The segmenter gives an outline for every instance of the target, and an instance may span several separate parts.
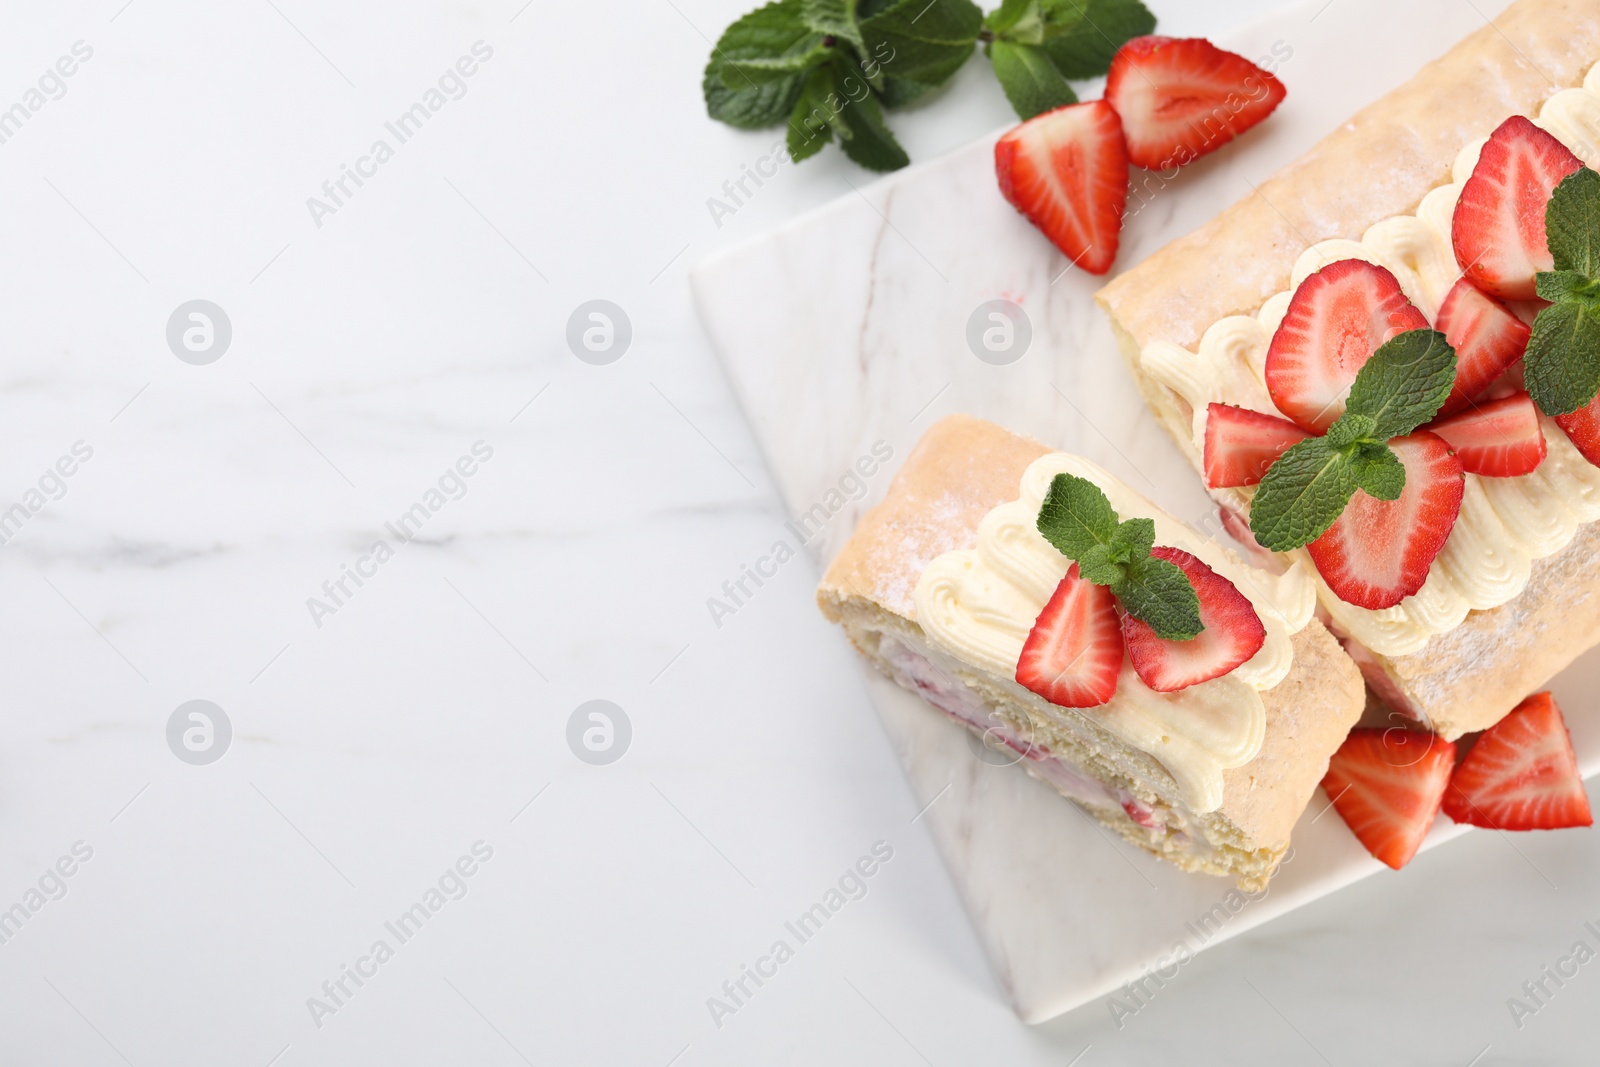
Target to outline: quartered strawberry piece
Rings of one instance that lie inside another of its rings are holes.
[[[1457,281],[1443,301],[1436,317],[1436,328],[1444,334],[1457,355],[1457,371],[1454,385],[1439,413],[1442,417],[1463,410],[1524,354],[1531,332],[1530,327],[1498,300],[1483,293],[1464,276]]]
[[[1015,681],[1052,703],[1066,707],[1091,707],[1108,702],[1115,693],[1125,650],[1114,599],[1109,589],[1080,578],[1077,562],[1073,563],[1038,617],[1024,645],[1016,670]]]
[[[1198,636],[1186,641],[1161,639],[1148,624],[1128,613],[1122,617],[1122,634],[1130,660],[1141,682],[1157,692],[1173,692],[1226,674],[1252,658],[1265,642],[1265,630],[1251,602],[1227,579],[1188,552],[1159,545],[1151,550],[1151,557],[1174,563],[1186,574],[1198,597],[1200,618],[1204,628]]]
[[[1456,822],[1504,830],[1550,829],[1592,825],[1591,810],[1563,715],[1548,691],[1531,695],[1503,719],[1481,735],[1455,773],[1442,805],[1446,814]]]
[[[1442,438],[1456,453],[1466,472],[1492,477],[1512,477],[1530,473],[1542,463],[1547,453],[1547,446],[1541,429],[1539,411],[1527,392],[1520,391],[1509,396],[1476,404],[1468,410],[1430,424],[1427,429]]]
[[[1349,389],[1361,367],[1383,343],[1400,333],[1429,326],[1423,314],[1407,299],[1394,275],[1383,267],[1354,259],[1335,262],[1308,277],[1294,292],[1285,316],[1271,341],[1265,363],[1265,383],[1278,409],[1306,430],[1320,435],[1342,414]]]
[[[1388,443],[1405,468],[1405,484],[1399,499],[1384,502],[1358,489],[1334,524],[1321,536],[1306,546],[1315,566],[1331,590],[1344,601],[1374,610],[1393,606],[1422,587],[1432,563],[1444,545],[1459,514],[1464,492],[1463,465],[1442,438],[1424,430],[1393,440]]]
[[[1212,402],[1208,407],[1203,453],[1206,484],[1212,488],[1250,486],[1260,482],[1268,469],[1287,448],[1309,436],[1307,432],[1288,420],[1249,409]]]
[[[1279,80],[1244,57],[1218,48],[1202,38],[1174,39],[1157,35],[1131,38],[1116,52],[1109,69],[1104,96],[1121,116],[1131,162],[1144,168],[1163,169],[1183,164],[1215,150],[1266,118],[1284,98],[1287,91]]]
[[[1587,461],[1600,467],[1600,394],[1588,404],[1571,413],[1554,416],[1554,420]]]
[[[1481,290],[1504,300],[1534,299],[1536,273],[1553,270],[1553,260],[1546,241],[1545,213],[1551,194],[1560,181],[1582,167],[1582,162],[1556,138],[1522,115],[1507,118],[1490,136],[1468,181],[1464,184],[1454,213],[1451,236],[1456,258],[1466,277]]]
[[[1110,105],[1103,100],[1060,107],[1036,116],[1002,136],[995,146],[995,164],[1001,194],[1078,266],[1096,275],[1108,272],[1116,256],[1129,179],[1129,168],[1120,120]]]
[[[1411,861],[1436,817],[1454,766],[1456,745],[1428,732],[1393,728],[1359,728],[1352,731],[1332,758],[1321,785],[1343,820],[1373,856],[1395,870]]]

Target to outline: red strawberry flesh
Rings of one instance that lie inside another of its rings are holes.
[[[1330,761],[1321,786],[1344,821],[1373,856],[1395,870],[1412,860],[1436,817],[1455,763],[1455,745],[1428,732],[1393,728],[1359,728],[1352,731]]]
[[[1176,39],[1160,36],[1143,36],[1126,41],[1111,62],[1104,95],[1122,118],[1130,160],[1138,166],[1160,170],[1181,165],[1221,147],[1271,114],[1287,93],[1279,80],[1244,57],[1224,50],[1201,38]]]
[[[1547,691],[1529,696],[1513,711],[1480,736],[1455,773],[1443,802],[1444,812],[1456,822],[1504,830],[1552,829],[1593,824],[1590,806],[1561,710]]]
[[[1374,610],[1392,607],[1422,587],[1434,559],[1442,549],[1459,514],[1464,491],[1463,466],[1444,440],[1431,432],[1421,431],[1388,443],[1405,468],[1405,484],[1399,499],[1384,502],[1358,489],[1334,524],[1307,547],[1314,564],[1331,590],[1346,602]]]
[[[1286,449],[1310,435],[1294,423],[1279,417],[1236,406],[1212,403],[1208,407],[1204,444],[1204,471],[1207,485],[1212,488],[1250,486],[1260,482],[1267,470]]]
[[[1457,373],[1453,387],[1439,413],[1442,417],[1463,410],[1523,356],[1531,332],[1530,327],[1498,300],[1483,293],[1464,276],[1457,281],[1443,301],[1436,317],[1436,328],[1445,335],[1457,355]]]
[[[1015,674],[1016,682],[1054,704],[1066,707],[1089,707],[1107,703],[1115,694],[1125,648],[1111,591],[1080,577],[1077,563],[1073,563],[1041,612],[1025,642]]]
[[[1458,199],[1452,223],[1452,242],[1457,262],[1472,283],[1489,294],[1509,301],[1534,299],[1536,273],[1553,269],[1553,260],[1546,241],[1545,212],[1551,194],[1560,181],[1582,167],[1582,162],[1556,138],[1522,115],[1514,115],[1493,131]]]
[[[1593,465],[1600,466],[1600,394],[1590,403],[1568,414],[1554,416],[1554,420],[1585,459]]]
[[[1106,274],[1115,260],[1127,194],[1129,171],[1121,124],[1115,111],[1104,100],[1060,107],[1030,119],[1002,136],[994,147],[996,172],[1001,194],[1049,238],[1076,265],[1093,274]]]
[[[1122,632],[1128,656],[1140,680],[1156,692],[1173,692],[1225,675],[1252,658],[1265,642],[1265,630],[1251,602],[1225,577],[1188,552],[1159,545],[1152,550],[1151,557],[1174,563],[1186,574],[1198,597],[1200,618],[1204,628],[1198,636],[1186,641],[1161,639],[1148,624],[1128,613],[1122,617]]]
[[[1443,438],[1456,453],[1466,472],[1491,477],[1514,477],[1530,473],[1542,463],[1547,453],[1547,445],[1542,432],[1538,410],[1528,393],[1520,391],[1509,396],[1476,404],[1468,410],[1430,424],[1428,430]]]
[[[1270,343],[1265,365],[1266,384],[1277,408],[1307,430],[1320,435],[1342,414],[1349,389],[1361,367],[1384,342],[1403,332],[1430,326],[1424,316],[1406,297],[1394,275],[1385,268],[1359,260],[1341,260],[1307,277],[1292,295],[1286,314]]]

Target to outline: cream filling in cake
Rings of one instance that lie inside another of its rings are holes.
[[[1279,576],[1248,567],[1215,542],[1205,540],[1157,509],[1097,465],[1078,457],[1057,453],[1038,458],[1024,472],[1017,500],[992,508],[979,525],[976,547],[943,553],[922,572],[915,594],[916,621],[936,648],[1003,678],[1014,678],[1022,648],[1035,621],[1071,563],[1037,532],[1037,515],[1053,477],[1064,472],[1088,479],[1104,490],[1114,509],[1124,517],[1149,515],[1155,521],[1156,543],[1189,551],[1232,582],[1253,603],[1266,631],[1266,642],[1253,658],[1225,676],[1173,693],[1156,693],[1143,684],[1125,660],[1114,699],[1101,706],[1079,710],[1124,743],[1157,759],[1176,782],[1186,807],[1199,814],[1215,811],[1223,800],[1223,771],[1249,763],[1260,750],[1265,730],[1265,710],[1260,694],[1281,682],[1293,665],[1291,637],[1309,622],[1315,607],[1315,586],[1308,562],[1296,562]]]
[[[1460,517],[1421,590],[1396,606],[1381,610],[1365,609],[1339,599],[1317,578],[1324,606],[1336,629],[1375,652],[1392,657],[1419,652],[1432,636],[1453,630],[1473,610],[1496,608],[1518,596],[1528,583],[1532,561],[1558,553],[1570,543],[1581,524],[1600,520],[1600,470],[1586,461],[1552,420],[1541,417],[1549,455],[1536,471],[1517,478],[1491,478],[1468,474]],[[1452,249],[1451,230],[1456,202],[1487,138],[1466,145],[1453,163],[1452,181],[1429,192],[1414,215],[1387,218],[1371,226],[1359,241],[1332,239],[1311,246],[1295,261],[1290,288],[1268,299],[1256,315],[1224,317],[1204,332],[1196,354],[1170,342],[1154,341],[1141,351],[1141,370],[1182,397],[1191,409],[1195,453],[1203,452],[1206,408],[1215,401],[1281,415],[1265,387],[1264,367],[1270,340],[1285,315],[1294,290],[1311,274],[1340,259],[1362,259],[1390,269],[1411,301],[1433,322],[1444,298],[1461,274]],[[1600,161],[1600,63],[1587,74],[1583,87],[1561,91],[1546,101],[1534,122],[1557,138],[1590,167]],[[1535,306],[1512,305],[1529,322]],[[1311,566],[1302,550],[1292,556]]]

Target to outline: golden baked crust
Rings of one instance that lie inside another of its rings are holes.
[[[921,573],[933,558],[947,551],[975,546],[979,523],[991,508],[1015,499],[1024,470],[1049,448],[968,415],[953,415],[934,425],[912,452],[881,503],[867,514],[825,575],[816,595],[824,613],[835,622],[867,605],[915,624],[914,592]],[[1364,708],[1364,691],[1358,669],[1315,618],[1293,638],[1295,664],[1283,682],[1263,694],[1267,717],[1264,745],[1254,761],[1224,773],[1224,800],[1219,811],[1249,839],[1250,847],[1281,848],[1336,751]]]
[[[1101,289],[1096,298],[1111,316],[1125,359],[1150,406],[1197,468],[1201,462],[1190,437],[1190,412],[1180,397],[1141,372],[1139,352],[1153,340],[1169,341],[1193,351],[1207,328],[1227,315],[1254,314],[1268,298],[1289,287],[1293,263],[1309,245],[1331,238],[1357,239],[1371,225],[1391,216],[1413,213],[1427,192],[1449,180],[1453,160],[1466,143],[1486,135],[1511,114],[1533,115],[1556,92],[1579,85],[1600,55],[1600,0],[1520,0],[1400,87],[1365,109],[1244,199],[1191,234],[1172,243]],[[1452,738],[1493,725],[1529,692],[1538,689],[1600,637],[1600,529],[1591,524],[1562,553],[1535,563],[1528,589],[1503,607],[1471,614],[1463,625],[1408,656],[1386,657],[1351,648],[1380,697]]]
[[[1374,688],[1393,705],[1412,714],[1423,713],[1436,731],[1450,741],[1470,732],[1487,729],[1600,640],[1600,522],[1581,525],[1573,541],[1559,553],[1534,562],[1527,587],[1518,597],[1496,609],[1473,613],[1456,629],[1434,637],[1422,651],[1402,657],[1375,657],[1376,667],[1386,673]],[[1399,693],[1383,693],[1386,684],[1396,687]]]

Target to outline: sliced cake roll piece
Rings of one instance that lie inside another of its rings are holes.
[[[1216,542],[1205,540],[1095,465],[969,416],[951,416],[932,428],[909,456],[882,503],[869,512],[829,568],[817,593],[820,606],[875,668],[968,728],[1015,749],[1020,764],[1133,843],[1187,870],[1232,877],[1246,890],[1264,886],[1288,848],[1290,831],[1365,703],[1359,671],[1314,615],[1315,587],[1306,564],[1280,574],[1252,568]],[[1186,624],[1164,610],[1167,603],[1198,607]]]
[[[1100,291],[1126,360],[1151,408],[1235,519],[1249,517],[1276,456],[1311,436],[1331,434],[1361,362],[1404,330],[1436,329],[1455,350],[1455,383],[1436,414],[1395,450],[1411,478],[1440,487],[1438,509],[1403,497],[1392,505],[1358,490],[1351,508],[1327,534],[1283,557],[1316,567],[1321,608],[1380,698],[1449,739],[1488,728],[1600,638],[1600,401],[1550,400],[1552,375],[1523,373],[1546,355],[1559,331],[1529,330],[1545,303],[1529,299],[1563,250],[1546,239],[1544,206],[1562,183],[1600,160],[1600,0],[1520,0],[1219,216],[1123,274]]]

